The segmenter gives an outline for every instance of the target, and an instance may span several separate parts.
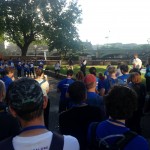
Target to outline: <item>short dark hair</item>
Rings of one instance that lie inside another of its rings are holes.
[[[138,68],[134,68],[130,70],[129,73],[137,72],[138,73],[141,75],[141,73],[139,69]]]
[[[96,68],[94,67],[90,67],[89,70],[90,74],[92,74],[96,76]]]
[[[126,119],[131,117],[133,113],[137,108],[137,95],[134,90],[126,86],[120,85],[116,85],[109,91],[108,95],[104,96],[104,101],[106,106],[106,110],[109,116],[113,117],[111,118],[116,120],[119,119]]]
[[[22,78],[20,79],[15,81],[11,83],[8,89],[6,96],[7,101],[9,106],[14,109],[18,116],[24,120],[26,121],[30,121],[42,115],[43,111],[43,101],[44,101],[43,97],[43,93],[41,88],[39,84],[36,80],[28,78]]]
[[[85,100],[86,94],[86,88],[84,83],[80,81],[75,81],[75,82],[71,84],[68,88],[68,92],[69,96],[71,99],[73,103],[78,104]]]
[[[10,73],[14,73],[15,71],[16,70],[12,67],[9,66],[4,69],[5,75],[8,75]]]
[[[120,67],[120,70],[124,72],[128,72],[129,70],[129,69],[128,65],[124,64],[123,63]]]
[[[69,69],[68,71],[67,69],[67,76],[72,76],[73,74],[73,70]]]

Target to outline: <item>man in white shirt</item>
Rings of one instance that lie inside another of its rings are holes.
[[[59,61],[57,61],[54,66],[55,70],[55,76],[58,77],[59,76],[60,68],[61,67]]]
[[[43,96],[43,93],[41,88],[38,82],[33,79],[25,78],[23,78],[13,82],[10,86],[8,92],[7,97],[10,109],[10,111],[12,115],[18,118],[21,124],[22,128],[21,132],[16,136],[11,139],[12,140],[11,142],[7,140],[2,142],[0,142],[0,149],[7,149],[12,150],[14,147],[14,150],[52,150],[56,149],[65,150],[79,150],[79,145],[77,139],[71,136],[63,136],[56,134],[52,133],[52,132],[47,130],[44,124],[43,110],[46,108],[47,104],[47,98]],[[8,146],[12,144],[12,147]]]
[[[134,54],[134,58],[132,64],[133,64],[133,68],[141,69],[142,65],[142,61],[138,58],[138,54]]]

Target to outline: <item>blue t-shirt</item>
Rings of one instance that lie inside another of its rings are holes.
[[[105,79],[100,86],[102,87],[99,87],[100,89],[103,88],[105,89],[105,94],[107,94],[110,89],[113,85],[117,84],[121,85],[119,84],[123,84],[125,83],[121,80],[116,78],[117,79],[110,78],[106,79]]]
[[[96,133],[97,138],[103,138],[110,135],[120,134],[124,134],[127,130],[128,131],[130,130],[126,127],[124,127],[113,125],[114,124],[107,122],[109,121],[104,121],[102,122],[97,126]],[[125,146],[124,150],[149,150],[149,147],[147,142],[143,137],[138,135],[134,138]],[[112,144],[116,139],[116,137],[112,137],[108,139],[107,138],[107,142],[110,144]],[[89,135],[91,135],[89,129],[88,134]],[[90,127],[89,128],[90,130]]]
[[[13,82],[12,79],[7,76],[5,76],[2,78],[1,79],[5,84],[6,90],[6,92],[8,88],[11,83]]]
[[[66,93],[69,86],[71,84],[75,81],[74,80],[69,78],[70,79],[67,78],[59,82],[57,87],[60,91],[61,92],[60,99],[60,100],[64,100],[66,97]]]
[[[123,75],[118,77],[118,79],[120,79],[125,83],[127,83],[127,79],[129,78],[130,74],[123,74]]]
[[[109,74],[108,70],[105,70],[104,75],[105,76],[108,78],[110,77]]]
[[[104,105],[103,98],[101,96],[94,92],[87,92],[87,98],[86,103],[92,106],[94,106],[98,107],[102,109],[104,109]]]

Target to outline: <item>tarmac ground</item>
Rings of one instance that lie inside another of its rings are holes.
[[[49,130],[54,131],[58,131],[58,119],[59,115],[58,113],[59,99],[60,93],[57,93],[57,85],[60,80],[55,78],[51,77],[48,76],[48,79],[50,87],[50,93],[49,91],[48,95],[50,102],[49,122]]]

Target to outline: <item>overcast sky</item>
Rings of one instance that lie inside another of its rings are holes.
[[[85,41],[86,40],[91,41],[93,45],[94,44],[102,44],[118,42],[127,43],[147,43],[147,41],[150,37],[150,0],[78,0],[82,7],[83,12],[82,16],[83,20],[82,24],[78,27],[79,31],[80,39]]]

